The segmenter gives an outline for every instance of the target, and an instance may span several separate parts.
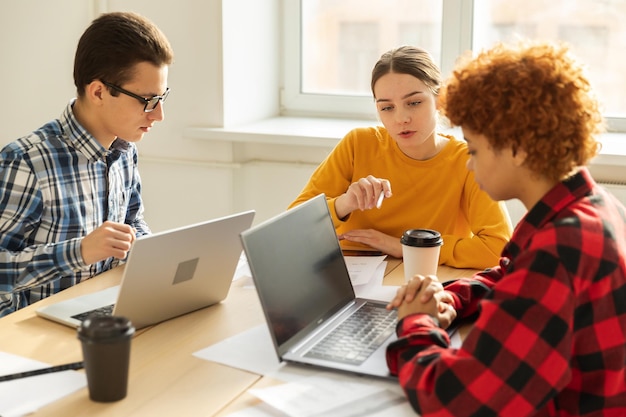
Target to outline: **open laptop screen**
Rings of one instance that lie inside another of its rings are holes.
[[[294,337],[303,330],[308,330],[318,325],[344,306],[355,297],[346,266],[328,210],[325,196],[322,194],[242,233],[242,241],[260,299],[264,306],[267,321],[272,332],[280,355],[298,341]]]

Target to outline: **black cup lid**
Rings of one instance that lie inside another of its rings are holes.
[[[79,338],[94,339],[113,339],[126,336],[133,334],[135,330],[131,322],[127,318],[120,316],[92,316],[94,317],[89,317],[82,322],[78,330]]]
[[[411,229],[404,232],[401,239],[401,243],[408,246],[423,247],[434,247],[442,245],[443,241],[439,232],[434,230],[428,229]]]

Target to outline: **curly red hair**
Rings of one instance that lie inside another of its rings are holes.
[[[484,135],[496,151],[507,147],[524,150],[527,154],[525,164],[530,170],[553,180],[560,180],[567,176],[575,167],[585,165],[598,151],[600,146],[596,138],[604,129],[604,121],[590,84],[581,66],[570,54],[567,46],[560,44],[522,42],[516,45],[499,44],[489,50],[481,52],[476,58],[461,63],[441,90],[439,99],[442,113],[455,125],[467,128],[476,133]]]

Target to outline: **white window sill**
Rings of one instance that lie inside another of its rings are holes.
[[[353,128],[363,126],[373,126],[379,124],[376,120],[359,120],[295,117],[275,117],[246,125],[226,128],[190,127],[185,129],[184,137],[193,139],[253,143],[261,143],[300,146],[327,147],[334,147],[339,140]],[[602,148],[600,154],[594,159],[593,164],[626,165],[626,133],[607,133],[601,136]],[[455,134],[460,137],[458,130]]]
[[[294,117],[275,117],[246,125],[227,128],[215,128],[195,127],[185,128],[184,137],[194,139],[275,144],[301,146],[328,147],[334,147],[340,139],[352,129],[361,126],[377,125],[376,121],[366,120],[358,120]]]

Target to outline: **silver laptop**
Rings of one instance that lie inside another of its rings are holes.
[[[98,292],[81,296],[40,308],[35,312],[40,316],[76,328],[89,314],[111,314],[128,317],[137,329],[163,321],[222,301],[227,295],[242,252],[239,234],[251,226],[255,212],[252,210],[204,222],[140,237],[134,243],[129,253],[120,285]]]
[[[381,377],[390,377],[385,358],[385,347],[395,338],[396,312],[385,309],[386,302],[356,298],[345,262],[328,209],[325,196],[322,194],[277,216],[241,233],[241,239],[255,285],[279,359],[286,361]]]

